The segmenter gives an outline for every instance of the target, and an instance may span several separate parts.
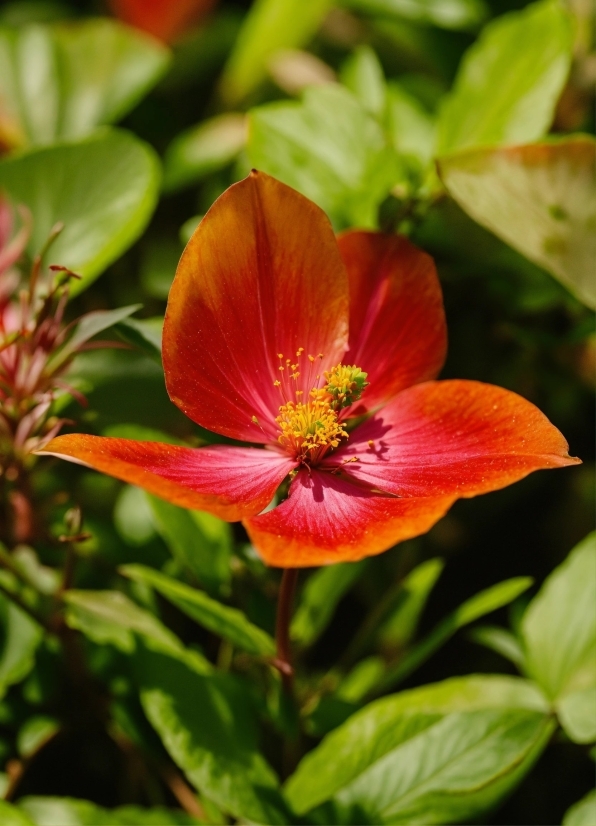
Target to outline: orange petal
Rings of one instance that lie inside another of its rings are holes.
[[[328,467],[358,457],[345,466],[346,473],[361,483],[404,497],[451,495],[459,497],[470,497],[504,487],[539,469],[577,464],[581,460],[569,457],[567,441],[538,408],[513,392],[488,384],[462,380],[423,383],[404,391],[372,418],[353,431],[348,442],[325,462]]]
[[[216,0],[109,0],[109,4],[115,16],[132,26],[148,33],[165,42],[171,42],[202,17],[215,5]]]
[[[302,470],[292,482],[288,499],[273,510],[250,519],[244,519],[244,524],[253,543],[262,558],[270,565],[281,567],[309,567],[356,560],[383,552],[395,544],[426,532],[443,516],[454,501],[454,497],[412,498],[402,499],[391,496],[378,495],[337,475],[327,472]]]
[[[270,503],[278,486],[295,464],[287,457],[269,450],[224,446],[209,447],[196,449],[155,442],[144,442],[124,439],[75,434],[60,436],[54,439],[39,453],[52,455],[87,466],[144,489],[181,507],[207,511],[227,521],[234,521],[260,512]]]
[[[330,223],[320,208],[291,188],[262,173],[253,172],[250,176],[227,190],[211,208],[191,238],[182,257],[170,292],[163,334],[163,359],[169,396],[190,418],[211,431],[242,440],[262,442],[276,439],[277,427],[274,420],[284,399],[273,383],[280,378],[278,353],[295,363],[298,348],[305,348],[297,387],[308,393],[308,355],[324,354],[323,360],[315,363],[314,374],[339,363],[347,342],[348,300],[347,279]]]
[[[338,237],[340,251],[348,273],[350,296],[350,327],[349,348],[344,361],[359,365],[368,375],[369,385],[361,401],[368,409],[374,409],[407,387],[436,377],[443,365],[446,353],[447,337],[442,293],[433,259],[402,237],[372,232],[350,231]]]

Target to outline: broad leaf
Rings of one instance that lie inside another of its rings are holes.
[[[386,87],[385,78],[382,67],[376,54],[370,46],[359,46],[341,68],[341,81],[355,96],[368,112],[377,117],[381,116],[385,107],[386,97]]]
[[[219,170],[230,164],[238,155],[246,143],[246,118],[244,114],[228,113],[206,120],[177,136],[167,149],[164,160],[164,176],[163,187],[166,192],[174,191],[199,181],[208,174]]]
[[[343,790],[348,788],[387,755],[397,753],[399,747],[456,713],[498,709],[505,711],[525,709],[525,721],[532,719],[541,727],[548,706],[538,690],[529,682],[513,677],[479,675],[454,679],[397,694],[375,701],[354,715],[340,727],[324,738],[320,745],[306,756],[286,785],[286,793],[291,804],[298,813],[303,813],[336,796]],[[448,743],[443,750],[439,749],[437,754],[447,754]],[[430,822],[420,818],[415,822]]]
[[[306,89],[302,103],[292,102],[275,103],[253,109],[249,117],[248,155],[252,165],[269,173],[306,195],[324,209],[338,226],[356,225],[367,228],[377,227],[377,208],[400,177],[400,165],[379,124],[347,89],[334,84]]]
[[[483,0],[342,0],[342,4],[353,10],[380,16],[392,16],[403,18],[422,23],[430,24],[447,29],[474,29],[487,17],[488,10]]]
[[[564,695],[557,705],[557,711],[560,722],[570,739],[578,743],[591,743],[596,742],[596,685]]]
[[[128,544],[139,547],[146,544],[157,535],[152,511],[144,491],[137,487],[128,485],[123,487],[119,495],[114,508],[114,525],[118,533]]]
[[[123,340],[140,350],[161,365],[162,361],[161,352],[162,339],[163,317],[159,316],[147,319],[140,319],[126,318],[117,324],[116,331]]]
[[[237,103],[247,95],[266,77],[268,62],[279,50],[299,47],[307,43],[316,32],[327,13],[333,4],[332,0],[309,0],[308,4],[300,0],[256,0],[247,15],[227,63],[221,80],[220,91],[225,101],[229,104]]]
[[[403,680],[424,662],[458,630],[479,618],[510,603],[531,586],[532,580],[527,577],[519,577],[504,581],[481,592],[465,602],[450,615],[443,620],[396,665],[388,669],[376,689],[381,690],[395,685]]]
[[[367,562],[363,561],[356,563],[345,563],[321,568],[310,576],[300,596],[300,600],[291,625],[291,638],[303,646],[312,644],[325,629],[332,617],[336,607],[340,600],[362,574]]]
[[[275,824],[286,822],[276,777],[257,749],[255,721],[248,703],[246,689],[230,679],[219,676],[202,676],[189,669],[181,662],[152,651],[139,651],[138,664],[141,699],[147,717],[155,728],[172,758],[199,792],[236,817],[259,823]]]
[[[123,566],[119,569],[121,573],[135,581],[148,584],[190,617],[207,629],[227,639],[240,648],[254,655],[269,656],[275,654],[275,644],[270,635],[249,621],[243,613],[237,609],[226,606],[198,590],[145,566],[133,564]]]
[[[50,363],[53,368],[66,361],[84,344],[94,336],[113,326],[141,308],[140,303],[112,310],[98,310],[87,313],[76,326],[72,335]]]
[[[398,83],[393,82],[388,85],[385,120],[394,147],[400,154],[415,160],[420,170],[425,171],[428,167],[432,159],[434,150],[436,126],[434,120],[418,101],[404,90]]]
[[[0,29],[0,100],[2,104],[2,118],[12,125],[15,145],[47,144],[63,139],[79,138],[89,134],[99,125],[113,123],[126,114],[162,76],[169,62],[168,51],[154,39],[114,21],[103,18],[52,26],[32,25],[14,29]]]
[[[3,800],[0,800],[0,822],[2,822],[3,826],[39,826],[28,815],[19,808]]]
[[[568,809],[563,818],[563,826],[592,826],[596,821],[596,789],[593,789],[583,798]]]
[[[550,698],[557,699],[568,693],[596,685],[596,615],[594,611],[594,594],[596,590],[596,533],[592,533],[571,552],[566,560],[548,577],[537,595],[529,605],[522,622],[522,630],[526,651],[527,673],[536,680]]]
[[[79,143],[66,143],[36,150],[0,162],[0,188],[7,192],[13,203],[26,205],[32,212],[33,230],[28,249],[32,256],[42,249],[53,227],[63,221],[64,228],[47,253],[47,263],[63,265],[82,276],[82,281],[73,283],[72,291],[76,293],[83,289],[134,242],[148,222],[156,202],[159,181],[158,162],[151,148],[127,133],[119,130],[105,130]]]
[[[196,826],[200,821],[188,814],[178,811],[172,811],[158,806],[147,809],[136,806],[124,806],[110,810],[106,809],[86,800],[64,797],[29,796],[19,800],[19,809],[32,819],[27,824],[33,823],[37,826],[100,826],[162,826]],[[16,822],[14,826],[21,826]]]
[[[439,161],[440,174],[450,194],[471,217],[490,230],[532,261],[548,270],[589,307],[596,308],[596,280],[594,276],[594,262],[596,258],[596,142],[589,136],[578,136],[537,144],[512,148],[475,150],[446,157]]]
[[[0,656],[0,699],[4,694],[9,686],[21,681],[33,669],[35,653],[43,637],[43,630],[32,618],[4,596],[0,596],[0,613],[3,641]]]
[[[547,132],[551,124],[556,104],[569,72],[572,49],[572,35],[569,15],[558,0],[543,0],[520,11],[507,14],[486,26],[478,40],[465,55],[452,91],[446,100],[439,117],[437,154],[442,155],[468,147],[525,143],[535,140]]]
[[[230,525],[208,513],[183,509],[152,495],[146,494],[154,516],[156,527],[172,553],[182,564],[195,574],[204,586],[215,593],[227,591],[231,574],[230,561],[232,545],[232,534]]]

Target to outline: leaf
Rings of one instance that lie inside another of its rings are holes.
[[[414,635],[420,618],[430,594],[444,567],[444,561],[438,557],[421,563],[408,574],[401,583],[396,595],[396,605],[380,629],[380,639],[383,645],[400,648],[407,644]]]
[[[65,621],[70,627],[82,632],[94,642],[100,645],[109,643],[128,655],[135,650],[134,634],[139,635],[147,644],[159,651],[165,651],[171,656],[179,658],[194,668],[206,673],[211,670],[211,664],[196,651],[185,649],[180,640],[150,612],[141,608],[119,591],[86,591],[73,589],[66,592],[63,596],[66,606]]]
[[[120,493],[114,508],[114,524],[118,533],[128,544],[139,547],[144,545],[156,536],[156,531],[152,511],[144,491],[136,486],[124,486]]]
[[[64,222],[64,229],[53,243],[47,257],[49,263],[63,265],[82,276],[82,281],[74,283],[70,292],[77,293],[84,289],[134,242],[146,225],[156,203],[159,182],[158,161],[151,148],[126,132],[107,129],[78,143],[66,143],[36,150],[0,161],[0,187],[6,191],[14,203],[26,205],[33,214],[33,230],[28,249],[32,256],[42,249],[53,227],[59,222]]]
[[[396,665],[387,669],[383,678],[376,688],[378,692],[402,681],[424,662],[458,630],[483,616],[508,604],[530,587],[533,579],[526,577],[518,577],[504,581],[481,592],[465,602],[451,614],[443,620]]]
[[[199,181],[209,174],[224,168],[236,158],[246,143],[246,116],[238,113],[228,113],[203,121],[194,127],[179,134],[167,148],[164,160],[164,175],[163,188],[165,192],[172,192]]]
[[[17,739],[17,749],[20,756],[25,759],[29,758],[33,755],[51,739],[57,734],[60,729],[60,724],[55,718],[39,715],[35,715],[27,719],[19,731]]]
[[[0,616],[2,616],[4,637],[2,650],[0,656],[0,697],[4,696],[8,687],[23,680],[32,669],[35,662],[35,653],[43,637],[43,630],[32,618],[13,603],[4,597],[0,595]]]
[[[596,308],[596,282],[594,278],[593,262],[596,258],[596,183],[595,177],[596,141],[590,136],[574,136],[537,144],[503,149],[476,150],[447,157],[439,160],[439,171],[449,193],[471,217],[535,263],[543,267],[557,278],[582,301],[592,308]]]
[[[556,104],[569,72],[572,50],[571,17],[557,0],[543,0],[520,11],[503,15],[487,25],[478,40],[468,51],[464,57],[452,91],[446,99],[439,116],[437,156],[469,147],[523,143],[535,140],[547,132],[551,124]]]
[[[546,580],[537,595],[530,603],[522,620],[522,634],[526,650],[527,673],[535,679],[550,698],[558,699],[567,693],[596,685],[596,617],[594,611],[594,594],[596,590],[596,531],[573,549],[567,558]]]
[[[112,310],[99,310],[86,313],[76,326],[72,335],[50,363],[53,368],[64,362],[78,350],[83,344],[96,335],[113,326],[141,308],[140,303]]]
[[[434,120],[416,99],[409,94],[396,82],[391,82],[387,88],[387,99],[385,120],[394,147],[397,152],[410,158],[415,159],[421,171],[426,171],[433,157],[436,134],[436,128]]]
[[[198,675],[180,662],[158,653],[144,650],[137,656],[142,705],[149,720],[155,728],[172,758],[199,792],[236,817],[259,823],[275,824],[286,822],[276,777],[257,749],[255,721],[247,702],[247,691],[228,677]]]
[[[37,826],[100,826],[162,826],[193,826],[201,822],[192,816],[183,812],[168,810],[159,806],[146,809],[136,806],[124,806],[110,810],[103,808],[89,801],[65,797],[29,796],[19,799],[19,809],[32,819],[26,823],[33,823]],[[14,826],[21,826],[17,822]]]
[[[377,209],[401,175],[398,158],[388,143],[380,126],[347,89],[334,84],[307,88],[302,103],[294,102],[273,103],[253,109],[249,116],[248,156],[252,165],[276,177],[316,202],[338,226],[355,225],[370,229],[377,226]]]
[[[487,17],[488,10],[483,0],[343,0],[343,4],[354,10],[374,15],[385,15],[408,19],[421,23],[426,23],[447,29],[474,29]]]
[[[206,588],[217,593],[227,590],[231,574],[230,561],[232,542],[231,528],[229,524],[207,513],[183,509],[152,495],[146,494],[154,516],[156,528],[176,558],[186,567],[195,574]]]
[[[356,665],[341,681],[338,689],[335,694],[335,698],[351,703],[358,703],[375,685],[383,676],[385,669],[385,661],[380,657],[374,656],[370,656],[361,660]]]
[[[220,84],[220,92],[225,102],[229,105],[236,104],[252,91],[266,77],[268,60],[279,50],[299,47],[308,43],[317,30],[333,4],[333,0],[311,0],[306,4],[301,0],[256,0],[247,14],[223,73]]]
[[[122,339],[150,357],[161,365],[162,361],[161,352],[163,323],[164,319],[161,315],[150,319],[140,319],[126,318],[117,324],[116,331]]]
[[[374,116],[380,117],[385,107],[386,97],[386,87],[385,78],[382,67],[374,51],[371,47],[364,45],[358,47],[343,65],[340,77],[341,81],[354,95],[368,112]]]
[[[563,818],[563,826],[592,826],[596,821],[596,789],[592,789],[587,795],[568,809]]]
[[[561,724],[567,734],[574,742],[583,744],[596,742],[596,686],[592,686],[566,695],[557,703],[557,712]]]
[[[524,665],[524,652],[517,638],[510,632],[498,626],[480,626],[469,631],[469,636],[473,641],[486,647],[492,650],[514,663],[518,668],[523,669]]]
[[[300,596],[300,601],[291,624],[291,637],[297,643],[304,646],[312,644],[328,625],[339,602],[355,582],[362,574],[367,562],[365,561],[354,563],[345,563],[324,567],[311,574]]]
[[[52,26],[32,24],[15,29],[0,29],[0,94],[5,116],[12,123],[17,146],[52,143],[64,139],[81,138],[91,133],[97,126],[112,123],[124,116],[142,98],[164,73],[170,60],[168,50],[153,39],[111,20],[101,18]]]
[[[3,800],[0,800],[0,820],[4,826],[38,826],[34,821],[29,818],[26,813],[25,813],[15,806]]]
[[[227,639],[235,645],[251,654],[269,657],[275,653],[275,644],[270,635],[249,621],[241,611],[224,605],[202,592],[143,565],[132,564],[119,567],[119,572],[135,581],[148,584],[190,617],[207,629]]]
[[[287,798],[298,814],[304,813],[335,796],[365,774],[369,768],[407,742],[455,713],[485,710],[523,710],[537,719],[545,719],[539,712],[548,712],[548,705],[536,687],[527,681],[513,677],[485,675],[474,675],[469,677],[457,678],[392,695],[371,703],[330,734],[302,760],[295,773],[288,781],[285,788]],[[414,822],[430,822],[421,818]]]

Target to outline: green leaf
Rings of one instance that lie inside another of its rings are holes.
[[[31,25],[15,29],[0,29],[0,97],[3,102],[4,115],[12,125],[16,145],[47,144],[60,140],[84,137],[100,125],[112,123],[124,116],[142,98],[164,73],[169,61],[169,53],[165,47],[152,38],[111,20],[103,18],[53,26]]]
[[[526,577],[518,577],[504,581],[481,592],[465,602],[451,614],[443,620],[397,664],[387,670],[383,678],[376,688],[379,691],[395,685],[403,680],[423,663],[459,629],[481,617],[508,604],[530,587],[533,579]]]
[[[591,687],[565,695],[557,704],[557,712],[562,726],[567,734],[576,743],[591,743],[596,742],[596,685]]]
[[[31,819],[19,808],[3,800],[0,800],[0,820],[4,826],[39,826]]]
[[[159,182],[158,161],[151,148],[124,131],[107,129],[79,143],[66,143],[36,150],[0,161],[0,188],[5,190],[15,204],[25,204],[33,215],[33,230],[28,250],[33,256],[42,249],[53,227],[59,222],[64,222],[64,229],[51,246],[47,257],[48,263],[63,265],[81,275],[83,280],[72,285],[72,292],[77,293],[86,287],[136,240],[148,222],[156,202]]]
[[[335,694],[335,698],[350,703],[358,703],[376,684],[383,676],[385,669],[385,662],[382,657],[375,656],[371,656],[360,660],[348,674],[342,679],[338,689]]]
[[[359,46],[342,67],[340,78],[342,83],[350,90],[368,112],[377,117],[381,116],[385,106],[386,96],[386,87],[385,78],[382,67],[373,49],[368,46]]]
[[[161,351],[162,347],[162,343],[163,315],[148,319],[140,319],[126,318],[117,324],[116,331],[123,340],[140,350],[161,365],[162,361]]]
[[[595,177],[596,141],[590,136],[573,136],[548,142],[513,148],[476,150],[447,157],[439,160],[439,172],[450,194],[471,217],[535,263],[543,267],[557,278],[582,301],[592,308],[596,308],[596,283],[593,266],[596,255],[596,181]]]
[[[457,76],[453,90],[446,100],[439,116],[437,154],[442,155],[468,147],[524,143],[535,140],[547,132],[551,124],[556,104],[569,72],[572,50],[572,38],[569,14],[557,0],[543,0],[520,11],[503,15],[485,27],[479,39],[466,53]]]
[[[563,818],[563,826],[592,826],[596,821],[596,789],[593,789],[583,798],[568,809]]]
[[[52,738],[55,736],[60,729],[60,723],[54,718],[46,716],[37,715],[28,718],[19,731],[17,739],[17,749],[20,756],[25,759],[32,756]]]
[[[299,603],[291,624],[291,637],[297,643],[304,646],[312,644],[324,630],[330,621],[339,602],[355,582],[362,574],[366,564],[366,560],[356,563],[345,563],[324,567],[311,574],[301,593]]]
[[[232,545],[232,537],[231,528],[229,524],[207,513],[183,509],[152,495],[147,494],[157,529],[175,557],[186,567],[195,574],[206,588],[215,592],[226,592],[231,575],[230,560]]]
[[[386,111],[385,119],[387,123],[387,129],[392,139],[393,145],[397,152],[408,157],[415,159],[422,171],[426,170],[430,163],[433,156],[436,134],[436,128],[434,120],[417,100],[409,94],[397,82],[393,82],[388,85]]]
[[[144,545],[156,536],[156,531],[152,511],[144,491],[136,486],[124,486],[119,495],[114,508],[114,524],[118,533],[128,544],[139,547]]]
[[[2,620],[4,640],[0,657],[0,697],[4,696],[8,687],[23,680],[32,669],[35,662],[35,653],[43,637],[43,630],[32,618],[13,603],[4,597],[0,595],[0,616]]]
[[[380,126],[347,89],[334,84],[306,89],[302,103],[292,102],[275,103],[253,109],[249,116],[249,133],[248,152],[251,165],[267,172],[298,190],[322,207],[338,226],[356,225],[367,228],[376,228],[378,207],[401,175],[398,158],[390,147]]]
[[[207,629],[227,639],[240,648],[254,655],[269,656],[275,654],[275,644],[270,635],[250,622],[241,611],[224,605],[202,592],[143,565],[132,564],[123,566],[119,569],[122,574],[136,581],[148,584],[190,617]]]
[[[73,589],[66,592],[63,597],[66,604],[65,621],[70,627],[80,631],[99,645],[110,644],[128,654],[135,650],[135,634],[141,637],[146,644],[159,651],[165,651],[171,656],[179,658],[192,667],[204,673],[211,671],[211,665],[198,652],[185,649],[180,640],[150,612],[139,607],[121,592],[113,591],[86,591]]]
[[[268,63],[275,53],[283,49],[297,48],[309,42],[333,4],[333,0],[310,0],[306,4],[301,0],[255,0],[246,17],[221,78],[220,91],[225,102],[230,105],[238,102],[251,92],[266,77]]]
[[[483,0],[343,0],[342,4],[354,10],[374,15],[394,16],[432,25],[447,29],[459,30],[474,29],[487,17],[488,10]]]
[[[594,612],[594,594],[596,590],[596,532],[591,534],[572,550],[568,557],[546,580],[537,595],[529,605],[522,621],[522,634],[525,645],[528,674],[536,680],[551,699],[558,699],[568,693],[596,685],[596,616]]]
[[[514,663],[518,668],[523,669],[525,660],[523,650],[517,638],[510,632],[498,626],[480,626],[469,631],[469,636],[473,641],[486,647],[492,650]]]
[[[112,310],[99,310],[90,312],[83,316],[75,327],[72,335],[50,363],[53,368],[66,361],[85,343],[96,335],[122,321],[142,307],[140,303]]]
[[[444,567],[444,561],[438,557],[421,563],[408,574],[401,583],[396,595],[396,605],[380,629],[380,640],[383,645],[400,648],[407,644],[414,635],[428,598]]]
[[[148,718],[160,736],[172,758],[199,792],[236,817],[259,823],[275,824],[286,822],[276,777],[257,749],[255,720],[247,703],[247,690],[234,681],[219,676],[202,676],[190,670],[182,663],[161,654],[145,650],[139,652],[138,663],[141,701]]]
[[[172,811],[158,806],[147,809],[136,806],[125,806],[109,810],[88,801],[65,797],[28,796],[19,800],[19,808],[31,819],[28,824],[33,823],[37,826],[100,826],[162,826],[194,826],[201,822],[189,814],[178,811]],[[21,826],[16,822],[14,826]]]
[[[203,121],[196,126],[179,134],[167,148],[164,160],[164,174],[163,189],[167,192],[175,191],[199,181],[207,175],[224,168],[236,158],[246,143],[246,116],[238,113],[228,113]]]
[[[454,714],[466,713],[490,710],[526,710],[526,719],[543,720],[548,706],[538,689],[529,682],[518,678],[487,675],[476,675],[457,678],[407,691],[377,700],[352,716],[347,722],[323,739],[320,745],[304,758],[286,785],[286,797],[299,815],[336,796],[353,783],[387,755],[396,754],[401,746]],[[438,822],[419,818],[415,822]],[[441,747],[437,754],[446,754]]]

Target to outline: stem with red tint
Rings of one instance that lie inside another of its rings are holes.
[[[291,662],[291,656],[289,630],[295,589],[298,577],[298,569],[289,568],[283,571],[278,598],[276,625],[276,657],[273,663],[281,673],[284,689],[288,694],[292,694],[294,672]]]

